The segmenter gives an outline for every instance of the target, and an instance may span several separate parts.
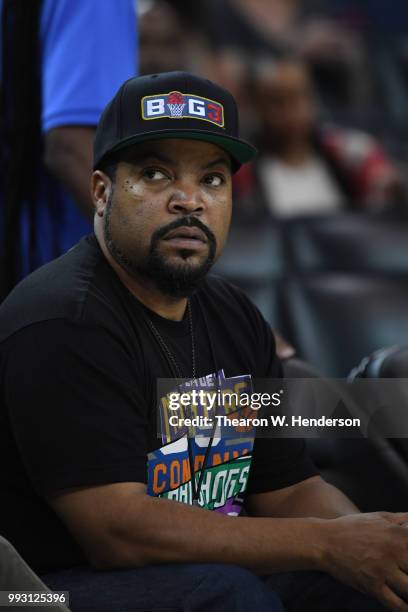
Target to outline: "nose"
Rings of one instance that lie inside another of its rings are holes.
[[[190,184],[184,181],[183,184],[178,186],[171,195],[168,204],[169,211],[174,214],[193,214],[191,213],[199,214],[204,211],[204,203],[201,196],[199,187],[194,184]]]

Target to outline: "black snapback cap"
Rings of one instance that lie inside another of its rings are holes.
[[[238,111],[234,98],[228,91],[208,80],[186,72],[168,72],[132,78],[125,82],[103,111],[97,127],[94,145],[94,169],[113,153],[131,145],[147,141],[168,138],[181,138],[206,141],[217,145],[230,154],[235,170],[256,156],[257,150],[250,144],[239,138]]]

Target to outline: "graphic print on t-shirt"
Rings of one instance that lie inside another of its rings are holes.
[[[247,484],[251,463],[256,428],[236,428],[236,436],[223,436],[222,428],[217,427],[213,441],[206,460],[198,502],[201,507],[234,516],[240,513]],[[159,408],[162,431],[162,440],[164,446],[148,454],[148,494],[190,504],[192,503],[192,488],[187,433],[185,428],[172,428],[168,426],[168,395],[159,399]],[[184,391],[194,389],[234,394],[238,397],[252,392],[252,379],[249,374],[225,379],[224,370],[185,383],[177,390]],[[205,429],[201,430],[195,429],[197,436],[190,441],[193,459],[195,481],[197,486],[200,477],[211,432]],[[221,402],[217,407],[217,415],[237,414],[239,406],[226,402]],[[208,414],[206,405],[196,405],[194,415],[204,415]]]

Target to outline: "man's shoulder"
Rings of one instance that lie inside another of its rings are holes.
[[[220,350],[225,352],[227,363],[230,355],[237,349],[240,355],[244,360],[246,370],[256,377],[270,376],[275,370],[276,359],[275,354],[275,343],[271,327],[260,311],[243,290],[219,276],[211,275],[207,277],[205,286],[199,296],[208,326]]]
[[[11,292],[0,306],[0,342],[21,329],[35,323],[56,319],[80,320],[82,315],[96,267],[101,256],[93,237],[89,236],[84,238],[65,254],[39,268],[21,281]]]

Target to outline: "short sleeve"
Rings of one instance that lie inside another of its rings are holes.
[[[46,494],[73,487],[121,482],[147,482],[146,471],[148,414],[143,395],[141,375],[133,359],[119,340],[105,329],[81,325],[62,320],[54,320],[32,325],[17,333],[8,352],[5,376],[5,399],[12,429],[21,458],[29,478],[39,494]]]
[[[253,494],[276,490],[290,486],[316,475],[319,473],[309,455],[304,440],[300,438],[255,438],[252,463],[247,492]],[[265,361],[263,367],[265,378],[274,379],[281,379],[283,375],[282,364],[276,354],[275,339],[271,328],[260,313],[258,313],[260,334],[259,344],[262,348]]]
[[[249,494],[261,493],[281,489],[298,483],[319,473],[307,452],[305,441],[300,438],[256,438],[254,445],[253,456],[247,492]]]
[[[248,487],[248,494],[262,493],[287,487],[319,474],[307,451],[305,441],[300,438],[255,438],[252,463]],[[267,374],[266,378],[277,379],[283,376],[282,364],[275,354],[270,354]],[[271,348],[275,346],[273,340],[268,340]],[[273,336],[272,332],[270,328],[264,332]]]
[[[65,125],[96,125],[103,109],[124,81],[136,74],[137,59],[136,54],[136,17],[133,0],[84,0],[77,2],[70,0],[44,0],[41,18],[42,62],[42,129],[44,133],[52,128]]]
[[[242,318],[242,312],[245,316],[248,336],[245,340],[249,349],[255,357],[252,369],[252,374],[255,379],[260,378],[281,378],[283,374],[280,362],[277,357],[275,338],[270,325],[265,319],[263,315],[258,308],[246,294],[240,289],[231,283],[223,280],[223,284],[232,294],[237,302],[239,317]]]

